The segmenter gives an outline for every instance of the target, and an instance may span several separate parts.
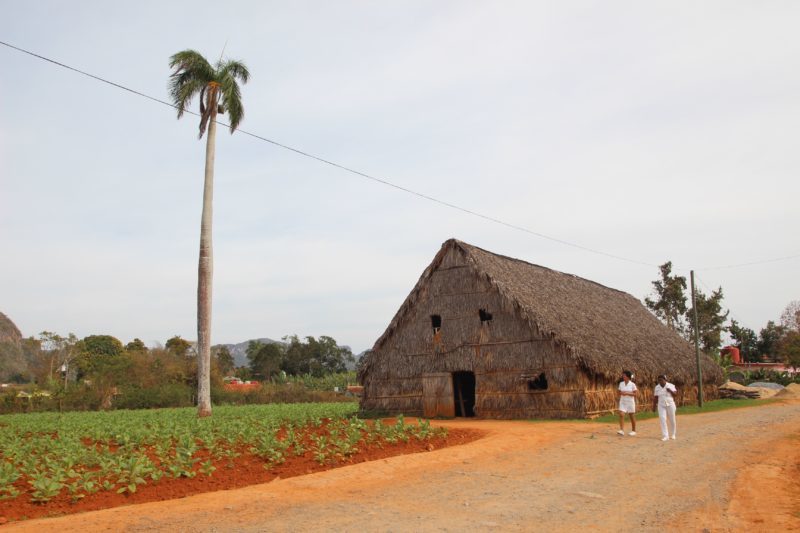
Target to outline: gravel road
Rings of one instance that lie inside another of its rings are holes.
[[[547,422],[464,420],[441,422],[443,426],[479,428],[487,432],[486,437],[463,446],[361,464],[242,489],[205,494],[167,502],[158,502],[4,526],[7,531],[282,531],[563,531],[581,528],[622,531],[693,530],[724,531],[772,529],[762,516],[778,516],[781,529],[800,529],[800,488],[799,477],[800,402],[795,401],[700,415],[678,416],[678,441],[661,442],[657,419],[640,422],[637,437],[617,437],[614,425],[585,422]],[[759,466],[767,467],[780,483],[770,482],[775,494],[767,494],[769,513],[751,514],[762,491],[732,506],[737,478]]]

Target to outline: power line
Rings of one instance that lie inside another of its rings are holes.
[[[696,269],[696,270],[709,271],[714,270],[729,269],[763,264],[783,261],[800,258],[800,254],[796,254],[787,256],[763,260],[743,263],[726,265],[709,267],[705,267]]]
[[[242,129],[236,129],[240,133],[322,163],[418,197],[481,219],[544,239],[587,252],[631,263],[649,267],[658,267],[659,265],[606,252],[547,235],[516,224],[510,223],[489,215],[484,214],[399,185],[382,178],[371,175],[334,162],[304,151]],[[2,45],[15,50],[120,89],[172,108],[177,109],[174,104],[130,88],[120,84],[13,45],[4,41],[0,41]],[[799,258],[799,254],[791,256],[734,265],[708,267],[698,270],[710,270],[740,267]],[[185,109],[184,112],[199,117],[198,113]],[[217,125],[227,127],[231,125],[216,120]]]

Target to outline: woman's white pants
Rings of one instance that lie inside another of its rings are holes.
[[[673,402],[673,404],[665,406],[658,405],[658,412],[660,421],[662,436],[665,438],[676,435],[676,406]],[[668,432],[668,418],[671,429],[671,433]]]

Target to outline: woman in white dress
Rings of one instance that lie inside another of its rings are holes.
[[[674,384],[668,382],[665,374],[658,376],[658,384],[654,387],[653,406],[653,410],[657,407],[659,416],[662,434],[662,441],[668,441],[670,438],[676,440],[676,406],[675,397],[677,394],[677,390]]]
[[[631,426],[630,436],[636,436],[635,403],[635,397],[638,389],[632,379],[633,375],[632,372],[625,370],[622,375],[622,380],[619,384],[618,390],[619,396],[619,427],[618,434],[624,436],[624,420],[626,412],[629,415]]]

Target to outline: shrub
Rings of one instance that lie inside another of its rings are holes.
[[[141,409],[175,407],[187,407],[193,404],[194,389],[186,384],[178,383],[168,383],[162,385],[146,388],[135,387],[123,388],[121,394],[114,399],[113,406],[118,409]]]
[[[212,388],[212,402],[219,404],[244,405],[255,404],[286,403],[346,402],[354,401],[353,399],[330,391],[313,390],[300,385],[290,383],[286,384],[279,384],[265,383],[260,388],[244,391],[229,391],[222,388]]]
[[[748,384],[754,382],[768,382],[777,383],[785,386],[792,383],[796,383],[800,384],[800,374],[795,374],[793,375],[787,372],[779,372],[774,370],[758,368],[758,369],[744,372],[744,383]]]

